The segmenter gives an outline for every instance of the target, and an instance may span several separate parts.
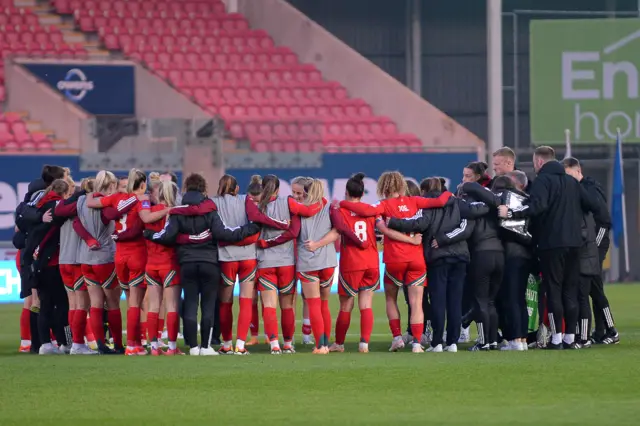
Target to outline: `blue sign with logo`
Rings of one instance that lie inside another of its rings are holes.
[[[47,83],[53,88],[59,91],[67,98],[91,114],[98,115],[135,115],[135,70],[133,65],[111,65],[107,64],[95,65],[55,63],[27,63],[23,65],[37,77]]]

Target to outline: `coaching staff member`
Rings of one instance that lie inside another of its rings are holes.
[[[552,147],[542,146],[534,150],[533,163],[537,177],[532,184],[529,199],[523,206],[512,210],[505,206],[499,206],[499,216],[503,218],[534,218],[539,225],[536,229],[538,234],[537,242],[544,287],[548,295],[549,317],[552,339],[548,349],[581,348],[575,342],[575,332],[578,321],[578,312],[577,294],[580,270],[580,249],[583,245],[582,232],[582,224],[585,211],[592,211],[595,215],[599,215],[599,207],[582,187],[577,180],[567,174],[562,164],[555,159],[555,152]],[[562,321],[564,317],[566,334],[562,340]]]

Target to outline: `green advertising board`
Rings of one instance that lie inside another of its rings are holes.
[[[571,129],[571,139],[573,144],[595,144],[614,143],[618,127],[625,142],[640,142],[640,109],[639,86],[640,52],[640,19],[590,19],[586,20],[533,20],[530,27],[530,111],[532,144],[541,145],[564,144],[564,129]]]

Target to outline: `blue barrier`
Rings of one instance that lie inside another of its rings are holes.
[[[20,292],[20,277],[14,261],[0,261],[0,303],[18,303],[22,301],[19,296]],[[336,268],[336,273],[334,274],[334,278],[332,286],[332,293],[337,293],[338,289],[338,276],[339,268]],[[380,253],[380,268],[381,280],[384,275],[384,270],[385,266],[382,262],[382,253]],[[239,297],[239,287],[237,284],[234,289],[234,295]],[[124,300],[124,294],[122,299]]]
[[[310,169],[270,169],[242,170],[230,169],[226,172],[236,177],[241,188],[241,192],[245,191],[252,174],[275,174],[281,178],[280,194],[285,196],[290,194],[290,183],[293,178],[301,175],[310,176],[321,179],[324,183],[326,196],[331,199],[343,199],[347,180],[355,172],[364,172],[367,176],[364,183],[366,189],[363,201],[371,203],[377,201],[376,190],[376,182],[381,173],[388,170],[398,170],[407,177],[417,181],[428,176],[441,176],[447,178],[452,190],[460,179],[463,167],[469,162],[477,160],[477,153],[440,154],[424,153],[401,154],[324,154],[322,167]],[[0,156],[0,241],[10,241],[13,236],[14,221],[13,215],[18,204],[22,200],[30,182],[38,177],[44,164],[54,164],[70,168],[74,177],[78,182],[82,177],[95,176],[95,171],[79,171],[79,158],[75,156]],[[218,183],[209,183],[211,192],[215,192]]]

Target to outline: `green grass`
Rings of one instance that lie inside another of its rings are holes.
[[[0,304],[0,425],[112,424],[113,420],[136,425],[174,425],[197,421],[207,424],[391,424],[581,424],[639,424],[640,409],[640,285],[615,285],[606,287],[623,342],[616,346],[600,346],[581,351],[508,353],[503,352],[442,354],[387,353],[390,339],[382,294],[375,297],[376,324],[369,354],[358,354],[357,347],[359,330],[358,315],[355,311],[348,337],[347,353],[313,357],[311,349],[298,345],[298,353],[290,356],[270,356],[265,345],[253,349],[250,357],[72,357],[68,356],[42,357],[17,353],[19,338],[18,318],[21,306]],[[335,299],[331,310],[335,314],[338,303]]]

